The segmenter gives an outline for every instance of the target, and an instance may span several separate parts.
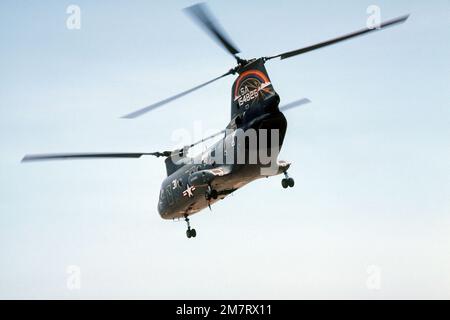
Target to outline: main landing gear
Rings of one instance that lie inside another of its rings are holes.
[[[285,178],[282,179],[281,183],[283,188],[292,187],[294,187],[295,181],[294,183],[294,179],[288,176],[287,172],[284,172]]]
[[[191,237],[195,238],[196,236],[196,231],[195,229],[191,229],[189,220],[188,215],[185,215],[185,220],[187,223],[188,229],[186,230],[186,234],[188,238],[192,238]]]
[[[206,199],[206,200],[210,201],[208,200],[214,199],[214,200],[218,198],[218,194],[217,190],[213,189],[212,188],[209,184],[208,187],[208,188],[205,195]]]
[[[207,190],[205,194],[205,198],[208,203],[208,206],[211,211],[211,199],[215,199],[214,200],[218,198],[218,194],[217,190],[213,189],[209,184]]]

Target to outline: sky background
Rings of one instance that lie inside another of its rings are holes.
[[[450,111],[449,106],[450,6],[448,0],[420,1],[208,1],[211,9],[246,58],[272,55],[304,46],[365,27],[368,5],[380,5],[383,20],[411,12],[407,23],[381,32],[282,61],[272,60],[266,67],[283,104],[306,96],[312,103],[288,112],[288,132],[280,158],[294,162],[289,173],[297,180],[294,189],[281,189],[281,177],[257,180],[209,209],[192,216],[191,222],[198,232],[197,238],[186,240],[184,221],[162,221],[156,209],[160,184],[166,173],[162,159],[152,158],[20,164],[25,153],[99,151],[155,151],[174,147],[173,132],[191,132],[200,127],[204,133],[223,128],[229,120],[231,76],[136,120],[119,119],[125,114],[221,74],[234,66],[234,60],[210,39],[180,10],[194,1],[0,1],[0,146],[0,298],[60,298],[293,299],[326,298],[339,299],[450,298]],[[81,7],[81,30],[66,29],[66,7],[72,3]],[[69,291],[67,266],[76,265],[81,269],[81,289]],[[369,285],[375,276],[380,281],[378,288]]]

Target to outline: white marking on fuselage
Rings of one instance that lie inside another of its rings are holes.
[[[183,191],[183,196],[188,196],[189,198],[194,196],[193,193],[194,190],[196,189],[195,186],[189,186],[189,184],[187,184],[187,187],[185,191]]]

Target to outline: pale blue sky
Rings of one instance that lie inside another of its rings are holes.
[[[279,177],[258,180],[213,207],[191,217],[199,236],[187,241],[184,222],[162,221],[156,210],[159,187],[166,171],[161,159],[79,161],[19,164],[24,153],[86,151],[153,151],[175,146],[170,136],[177,130],[193,130],[195,122],[207,130],[224,128],[228,120],[232,78],[223,79],[200,91],[136,120],[122,120],[119,116],[223,73],[234,65],[234,60],[203,33],[181,10],[196,1],[1,1],[0,6],[0,98],[0,131],[2,156],[0,162],[0,298],[422,298],[450,298],[450,179],[449,1],[259,1],[211,1],[207,2],[246,58],[275,54],[317,42],[364,27],[368,5],[380,5],[383,20],[411,12],[410,20],[400,26],[291,59],[266,64],[273,83],[284,103],[307,96],[313,103],[287,113],[289,127],[281,159],[294,161],[290,173],[297,181],[294,189],[282,190]],[[81,9],[81,31],[66,30],[67,5],[76,3]],[[66,266],[79,265],[82,273],[80,290],[71,291],[66,288]],[[381,271],[381,290],[367,289],[368,266],[377,265]]]

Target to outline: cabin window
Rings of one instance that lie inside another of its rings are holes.
[[[210,158],[209,160],[211,161],[209,161],[213,167],[214,167],[216,163],[215,160],[212,159],[215,159],[216,151],[217,150],[213,149],[210,154]]]

